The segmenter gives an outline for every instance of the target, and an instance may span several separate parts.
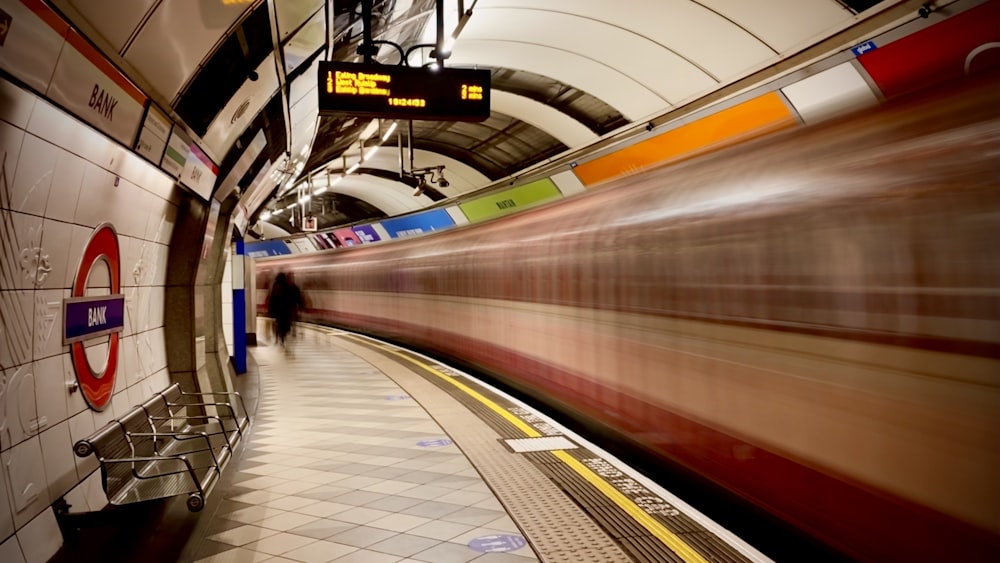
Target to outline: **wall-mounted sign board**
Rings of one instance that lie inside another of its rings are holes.
[[[377,118],[448,121],[482,121],[490,116],[490,71],[475,69],[411,67],[341,62],[320,62],[318,69],[319,111],[321,115],[341,114]]]

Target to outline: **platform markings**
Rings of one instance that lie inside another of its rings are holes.
[[[633,519],[687,563],[710,563],[703,556],[646,512],[637,504],[627,497],[585,465],[563,450],[549,451],[581,477],[599,490],[609,499],[630,515]],[[403,354],[393,347],[377,341],[370,341],[348,333],[342,336],[379,349],[421,368],[458,388],[522,431],[528,438],[537,438],[543,436],[539,431],[492,400],[453,377],[442,372],[431,365]]]

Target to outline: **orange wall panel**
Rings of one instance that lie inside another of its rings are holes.
[[[771,92],[609,154],[579,165],[574,170],[581,182],[587,187],[645,169],[684,156],[689,156],[703,150],[734,142],[747,137],[793,126],[798,122],[794,115],[777,92]]]

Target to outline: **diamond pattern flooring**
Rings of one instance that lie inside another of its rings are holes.
[[[260,372],[261,396],[252,436],[237,464],[231,486],[221,492],[219,511],[197,553],[198,563],[252,562],[371,563],[427,562],[434,563],[526,563],[538,560],[529,546],[506,552],[482,552],[483,538],[521,534],[518,529],[462,453],[424,410],[390,379],[358,357],[315,338],[303,337],[287,352],[275,347],[262,347],[252,350]]]

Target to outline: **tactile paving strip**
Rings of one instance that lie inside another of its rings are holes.
[[[334,337],[331,341],[364,359],[382,371],[410,394],[447,432],[469,459],[524,534],[541,561],[548,563],[623,563],[633,560],[538,468],[523,456],[511,453],[501,444],[499,435],[466,407],[456,408],[454,399],[437,386],[391,357],[348,339]]]

